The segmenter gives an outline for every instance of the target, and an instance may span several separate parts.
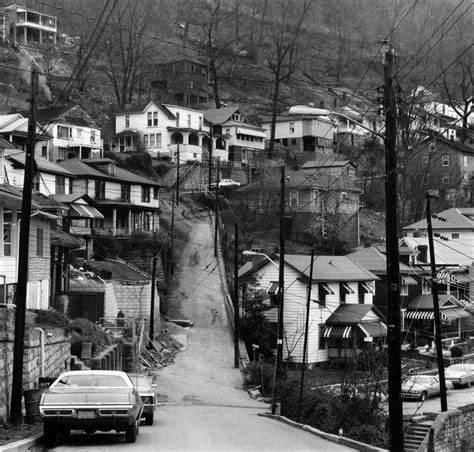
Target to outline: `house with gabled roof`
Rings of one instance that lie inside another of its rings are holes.
[[[85,194],[94,200],[104,218],[94,221],[93,236],[112,236],[120,238],[128,238],[135,231],[153,232],[159,230],[159,218],[160,208],[159,189],[163,186],[159,183],[118,167],[115,161],[111,159],[92,159],[88,160],[70,159],[57,163],[62,167],[75,175],[73,182],[72,193],[79,194]]]
[[[267,156],[265,150],[265,139],[268,137],[263,128],[251,123],[238,106],[227,106],[217,109],[209,109],[204,112],[205,119],[210,125],[214,134],[223,136],[228,144],[228,157],[226,160],[235,167],[240,167],[259,168],[264,167]]]
[[[82,159],[99,158],[103,158],[103,142],[101,134],[101,130],[98,126],[96,121],[78,104],[72,105],[56,106],[41,108],[37,109],[36,115],[37,121],[52,138],[49,142],[46,149],[42,148],[41,152],[41,156],[53,162],[70,158],[78,158]],[[23,111],[19,113],[26,118],[29,118],[29,111]]]
[[[308,324],[308,346],[306,363],[312,364],[326,361],[330,359],[342,359],[355,356],[359,350],[371,343],[382,343],[386,334],[386,325],[382,315],[373,304],[374,289],[377,276],[359,266],[344,256],[321,256],[314,256]],[[283,315],[284,331],[283,360],[302,363],[304,327],[305,329],[308,284],[310,277],[311,256],[301,255],[285,255],[283,292],[284,296],[284,310]],[[258,256],[254,256],[255,261],[247,262],[239,271],[239,283],[248,282],[251,288],[265,290],[270,308],[266,313],[269,328],[273,329],[276,338],[276,327],[278,318],[279,256],[273,258]],[[270,346],[274,348],[276,344],[275,339]]]

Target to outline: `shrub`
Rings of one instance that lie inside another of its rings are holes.
[[[244,372],[247,376],[247,384],[255,387],[257,386],[261,386],[260,391],[263,396],[270,396],[273,391],[273,387],[274,365],[266,362],[261,362],[253,361],[248,363],[244,369]]]
[[[455,345],[450,348],[451,357],[455,358],[462,357],[463,355],[463,350],[460,346],[456,345]]]

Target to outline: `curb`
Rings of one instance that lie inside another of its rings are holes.
[[[0,451],[17,452],[22,452],[26,451],[33,446],[39,444],[42,439],[43,435],[42,433],[38,433],[38,434],[26,439],[21,440],[1,446],[0,447]]]
[[[348,446],[353,448],[356,450],[366,452],[388,452],[387,450],[356,441],[348,438],[324,432],[313,427],[303,424],[297,422],[287,418],[283,416],[266,413],[258,413],[259,416],[271,418],[287,424],[293,427],[301,429],[307,431],[312,434],[332,442]]]

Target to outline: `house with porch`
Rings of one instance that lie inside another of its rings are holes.
[[[256,125],[252,124],[242,112],[238,106],[230,106],[217,109],[209,109],[204,112],[204,117],[212,129],[213,134],[217,136],[222,136],[227,140],[228,146],[228,163],[235,167],[263,168],[268,157],[265,151],[265,141],[268,137],[263,128]]]
[[[88,160],[70,159],[58,163],[58,165],[75,175],[72,184],[72,193],[79,195],[86,195],[94,200],[100,213],[104,217],[95,219],[92,233],[93,237],[106,236],[111,236],[124,239],[130,237],[133,231],[153,232],[159,230],[159,219],[160,207],[159,190],[163,185],[118,167],[113,159],[92,159]]]
[[[53,162],[72,158],[87,159],[103,157],[103,142],[100,129],[94,119],[78,104],[73,105],[48,107],[37,109],[37,121],[48,134],[53,138],[47,142],[47,146],[41,149],[41,156]],[[21,111],[22,117],[29,118],[29,111]]]
[[[353,357],[363,348],[382,344],[386,335],[386,325],[382,316],[373,304],[374,289],[377,276],[359,266],[344,256],[314,256],[313,275],[310,275],[311,257],[306,255],[285,255],[283,292],[284,298],[283,322],[284,326],[283,360],[301,364],[303,357],[303,341],[306,318],[309,279],[312,278],[308,325],[308,345],[306,363],[313,364],[327,361],[331,359],[344,359]],[[247,290],[265,290],[270,308],[266,313],[269,328],[273,330],[275,338],[278,318],[279,286],[279,267],[281,263],[278,256],[257,255],[239,269],[239,284],[247,283]],[[276,338],[269,347],[276,347]]]

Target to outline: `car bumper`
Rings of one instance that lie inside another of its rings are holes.
[[[401,396],[402,399],[405,400],[417,400],[421,398],[421,393],[402,393]]]
[[[156,405],[152,404],[154,405],[149,404],[151,405],[144,405],[143,408],[142,414],[149,414],[154,412],[156,408]]]

